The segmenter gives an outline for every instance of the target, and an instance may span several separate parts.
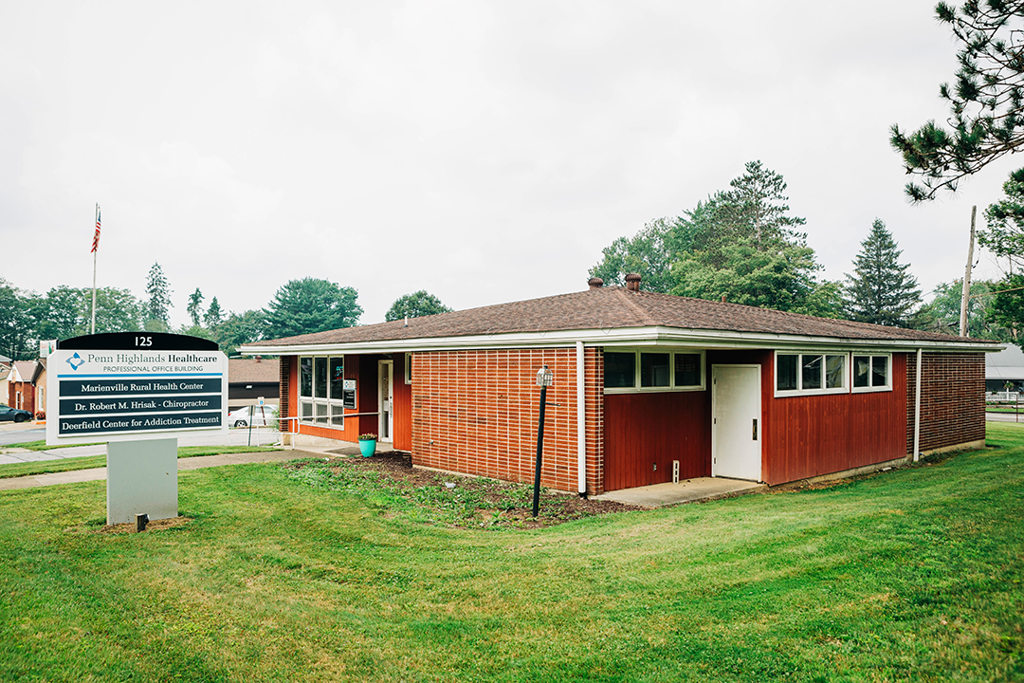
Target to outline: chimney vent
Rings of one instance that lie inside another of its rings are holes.
[[[636,292],[639,291],[642,278],[640,274],[636,273],[630,273],[625,276],[626,286],[627,290]]]
[[[597,277],[593,277],[588,280],[589,289],[599,289],[603,287],[604,282],[602,278]]]

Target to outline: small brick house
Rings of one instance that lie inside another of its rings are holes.
[[[360,433],[373,432],[393,448],[410,452],[414,465],[514,481],[533,481],[539,396],[535,374],[546,364],[555,375],[548,393],[542,484],[553,489],[589,494],[698,477],[719,476],[777,484],[903,460],[917,453],[984,445],[985,352],[1000,350],[996,343],[640,291],[639,276],[629,276],[626,287],[603,287],[597,278],[582,292],[253,343],[240,349],[244,354],[280,354],[280,406],[282,431],[354,442]]]

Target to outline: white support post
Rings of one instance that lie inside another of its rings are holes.
[[[576,382],[577,422],[577,460],[578,482],[578,493],[583,494],[587,493],[586,480],[586,406],[584,347],[583,341],[576,341]]]
[[[921,391],[922,381],[921,377],[922,369],[922,349],[918,347],[916,355],[915,394],[914,440],[913,441],[913,462],[918,462],[920,455],[920,421]]]

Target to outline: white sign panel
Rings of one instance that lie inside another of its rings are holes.
[[[96,350],[59,348],[51,352],[48,362],[47,421],[47,444],[166,438],[179,432],[198,430],[228,430],[226,417],[228,382],[226,356],[218,350]]]

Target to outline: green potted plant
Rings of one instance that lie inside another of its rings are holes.
[[[359,446],[361,454],[365,457],[369,457],[373,455],[375,451],[376,445],[377,434],[373,433],[367,433],[359,435]]]

